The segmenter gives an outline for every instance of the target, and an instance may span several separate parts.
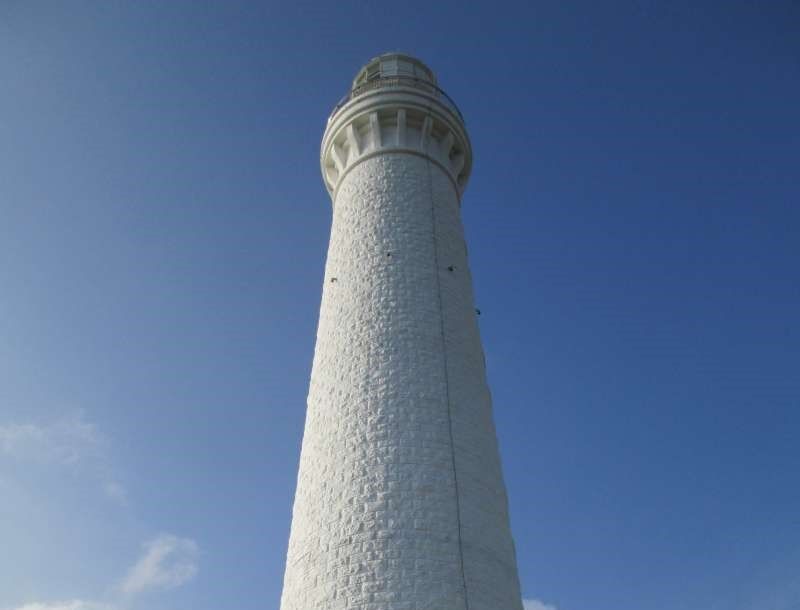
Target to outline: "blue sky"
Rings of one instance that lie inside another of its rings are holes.
[[[797,165],[800,154],[800,6],[795,2],[582,2],[470,3],[9,2],[0,8],[0,610],[195,610],[278,606],[330,220],[330,205],[319,175],[318,148],[327,115],[363,62],[384,51],[399,50],[422,57],[463,110],[476,160],[463,209],[524,595],[537,610],[788,610],[800,607],[800,282],[800,188]]]

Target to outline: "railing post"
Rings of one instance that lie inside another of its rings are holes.
[[[399,76],[393,76],[393,77],[379,78],[367,81],[347,93],[332,110],[331,117],[340,108],[351,100],[368,91],[385,87],[399,87],[404,85],[424,90],[429,92],[443,100],[448,107],[460,118],[462,122],[466,123],[463,116],[454,101],[440,88],[436,85],[427,81],[413,77]]]

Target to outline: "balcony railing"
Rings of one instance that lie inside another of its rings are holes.
[[[391,76],[370,80],[356,87],[349,92],[336,104],[331,113],[331,118],[343,106],[351,100],[361,95],[374,90],[383,88],[406,87],[419,89],[434,96],[438,99],[465,123],[463,116],[454,101],[440,88],[426,80],[408,76]]]

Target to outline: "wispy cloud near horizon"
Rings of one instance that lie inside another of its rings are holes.
[[[157,589],[171,589],[182,585],[194,578],[198,570],[199,546],[194,540],[187,538],[180,538],[171,534],[162,534],[144,544],[144,552],[125,577],[120,587],[122,592],[129,595]]]
[[[92,421],[87,420],[82,410],[43,422],[14,422],[0,423],[0,457],[22,464],[35,465],[56,470],[63,470],[97,479],[107,497],[123,506],[127,504],[128,491],[115,475],[110,453],[110,442]]]
[[[43,602],[31,602],[7,608],[3,610],[122,610],[129,607],[132,598],[144,592],[173,589],[182,586],[194,578],[198,570],[199,548],[197,542],[189,538],[181,538],[171,534],[163,533],[143,544],[143,553],[129,570],[119,586],[113,589],[113,594],[108,602],[80,599]]]
[[[112,606],[78,599],[67,601],[60,601],[45,603],[30,603],[10,609],[7,610],[114,610]]]
[[[524,599],[523,604],[524,610],[558,610],[554,605],[547,604],[539,600],[535,599]]]
[[[45,423],[9,423],[0,425],[0,454],[14,459],[67,466],[76,466],[82,463],[95,462],[101,459],[106,449],[107,441],[94,424],[84,418],[81,411],[74,414]]]
[[[110,481],[105,484],[104,489],[106,496],[124,506],[128,504],[128,493],[126,487],[115,481]]]

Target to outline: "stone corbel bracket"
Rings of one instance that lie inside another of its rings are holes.
[[[472,149],[463,121],[433,94],[410,87],[399,86],[376,89],[353,98],[334,112],[330,118],[322,142],[320,163],[324,183],[334,202],[338,186],[353,167],[363,160],[378,154],[400,152],[423,156],[442,168],[452,181],[460,200],[468,180],[472,164]]]

